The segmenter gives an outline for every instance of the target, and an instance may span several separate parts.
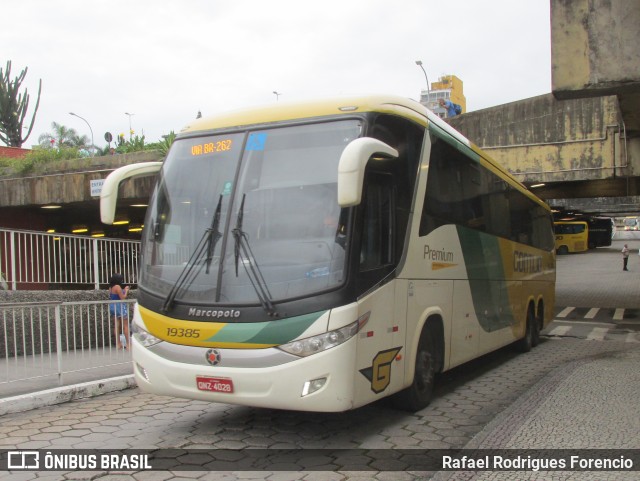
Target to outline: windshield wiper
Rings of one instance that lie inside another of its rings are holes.
[[[276,314],[275,308],[272,302],[272,296],[268,289],[267,284],[259,267],[249,244],[247,235],[242,229],[244,210],[244,206],[246,195],[244,193],[238,213],[236,225],[232,232],[235,242],[234,252],[235,258],[235,267],[236,277],[239,275],[238,268],[239,261],[241,260],[250,282],[261,304],[267,313],[272,316]]]
[[[210,267],[216,245],[222,235],[219,231],[219,226],[221,214],[222,194],[221,194],[216,208],[210,229],[204,234],[208,238],[207,241],[208,245],[207,249],[206,268],[206,274],[209,274]]]
[[[166,312],[170,310],[179,291],[185,285],[190,285],[197,276],[201,270],[203,265],[202,260],[202,254],[206,251],[206,258],[204,259],[206,266],[206,273],[209,274],[210,267],[216,245],[222,235],[219,231],[219,226],[221,214],[221,208],[223,196],[221,194],[213,217],[211,226],[205,230],[202,237],[187,262],[164,302],[162,307],[162,311]],[[194,269],[199,263],[199,269]]]

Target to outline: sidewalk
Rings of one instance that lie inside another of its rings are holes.
[[[110,348],[102,349],[98,348],[87,351],[66,351],[61,354],[60,366],[63,372],[61,376],[57,376],[58,368],[56,353],[17,358],[0,358],[0,379],[11,381],[0,384],[0,402],[4,398],[35,393],[39,391],[52,389],[132,374],[131,352]]]
[[[55,374],[57,366],[52,366],[44,372],[40,370],[33,374],[41,376],[30,379],[4,383],[0,385],[0,416],[5,414],[25,411],[82,398],[91,397],[107,393],[136,387],[133,377],[130,355],[125,358],[121,350],[119,356],[123,357],[122,363],[105,367],[84,369],[82,356],[66,353],[63,360],[63,364],[68,367],[72,366],[75,371],[63,373],[60,379]],[[16,367],[11,360],[0,359],[0,372],[8,372]],[[105,353],[105,357],[111,354]]]

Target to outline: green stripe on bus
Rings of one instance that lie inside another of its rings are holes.
[[[507,277],[498,238],[470,229],[461,226],[457,226],[458,233],[465,263],[476,317],[484,331],[491,332],[512,325],[514,316],[508,294]]]
[[[298,337],[323,315],[328,311],[321,311],[285,319],[256,323],[228,323],[217,333],[206,341],[211,342],[265,344],[272,344],[277,345],[284,344]]]

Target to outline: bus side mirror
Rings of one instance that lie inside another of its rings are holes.
[[[113,224],[115,216],[119,184],[124,180],[131,178],[157,174],[161,170],[162,162],[144,162],[120,167],[109,174],[103,184],[100,196],[100,205],[101,221],[105,224]]]
[[[363,137],[354,140],[347,145],[341,155],[338,167],[338,204],[342,207],[348,207],[360,204],[362,197],[362,193],[365,169],[368,162],[371,158],[381,157],[386,158],[396,158],[399,156],[398,151],[381,141],[367,137]]]

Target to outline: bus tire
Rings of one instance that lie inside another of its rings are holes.
[[[534,317],[534,327],[532,335],[532,347],[536,347],[540,343],[540,339],[541,327],[543,323],[543,313]],[[544,313],[544,308],[540,305],[540,311]]]
[[[529,308],[527,314],[525,333],[524,337],[515,343],[515,347],[518,352],[525,353],[531,351],[533,345],[535,334],[537,321],[533,313],[533,309]]]
[[[415,412],[427,407],[432,398],[436,371],[437,371],[437,342],[434,329],[427,325],[423,330],[419,343],[416,355],[414,378],[412,384],[403,390],[393,395],[392,400],[394,407],[403,410],[411,412]]]
[[[569,251],[567,246],[565,245],[561,245],[557,250],[557,254],[560,255],[564,255],[568,254]]]

